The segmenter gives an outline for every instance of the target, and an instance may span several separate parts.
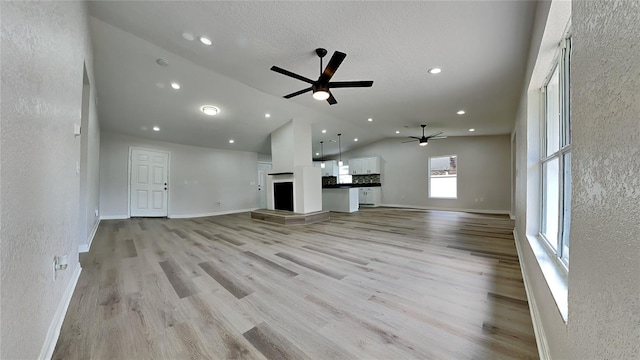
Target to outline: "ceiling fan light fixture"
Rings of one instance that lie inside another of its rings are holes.
[[[318,89],[313,91],[313,97],[314,99],[322,101],[322,100],[326,100],[330,97],[329,92],[323,89]]]
[[[428,145],[428,141],[426,140],[422,141],[424,140],[420,140],[419,146],[426,146]]]

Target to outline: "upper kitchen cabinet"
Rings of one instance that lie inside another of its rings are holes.
[[[351,175],[359,175],[376,174],[380,174],[380,157],[368,157],[366,158],[357,158],[349,160],[349,171]]]

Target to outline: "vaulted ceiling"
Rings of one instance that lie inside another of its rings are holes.
[[[442,131],[449,136],[506,134],[511,131],[522,87],[535,5],[533,1],[467,1],[379,2],[181,1],[90,1],[89,8],[99,115],[102,129],[158,140],[206,147],[270,153],[269,133],[294,117],[312,121],[314,151],[319,151],[319,141],[337,140],[337,134],[342,133],[342,151],[389,137],[398,137],[398,146],[414,146],[400,143],[408,136],[420,136],[420,124],[427,124],[427,133]],[[372,88],[333,89],[338,105],[314,100],[310,93],[284,100],[283,95],[305,88],[307,84],[271,71],[271,66],[276,65],[312,79],[319,76],[319,60],[314,51],[319,46],[330,51],[324,63],[337,50],[348,54],[332,80],[374,80]],[[207,116],[199,110],[204,105],[213,105],[221,109],[217,116]],[[337,143],[325,143],[325,154],[337,153]],[[205,46],[198,39],[201,35],[211,39],[213,45]],[[433,75],[426,71],[436,66],[442,69],[441,74]],[[159,58],[168,60],[167,67],[156,63]],[[178,91],[170,87],[172,81],[181,85]]]

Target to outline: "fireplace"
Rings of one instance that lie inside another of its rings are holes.
[[[294,210],[293,193],[293,182],[273,182],[274,196],[274,209],[279,210],[285,210],[292,211]]]

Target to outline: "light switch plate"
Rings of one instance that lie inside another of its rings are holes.
[[[77,136],[81,135],[81,125],[79,124],[74,124],[74,135]]]

